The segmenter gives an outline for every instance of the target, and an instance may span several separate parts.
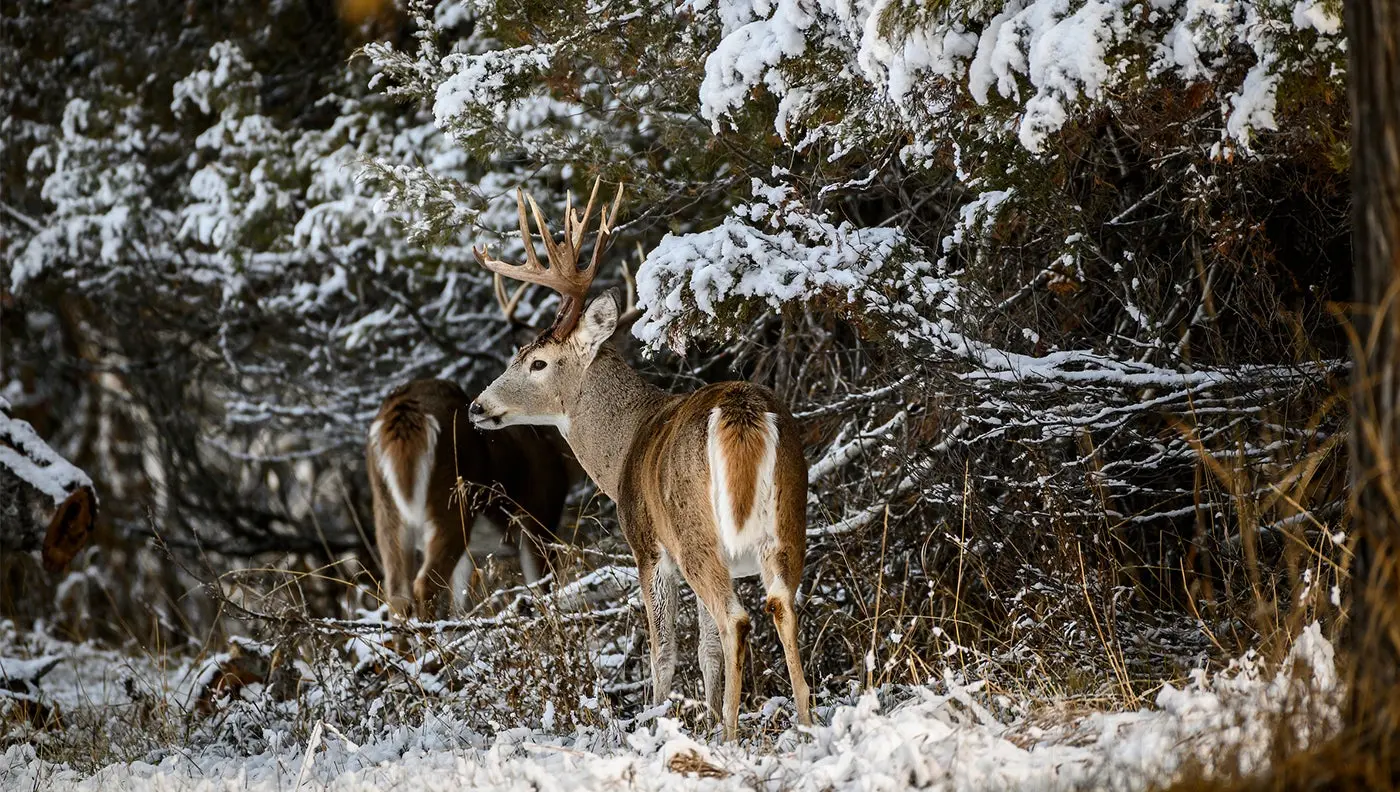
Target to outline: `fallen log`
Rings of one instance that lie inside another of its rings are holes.
[[[96,524],[98,500],[89,477],[48,445],[29,423],[10,415],[8,402],[0,398],[0,476],[8,475],[52,502],[53,513],[43,533],[25,509],[13,508],[15,518],[0,520],[0,551],[29,551],[40,548],[45,569],[53,573],[64,569],[87,542]]]

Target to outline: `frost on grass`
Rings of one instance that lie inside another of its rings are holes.
[[[559,731],[521,723],[485,733],[452,708],[434,708],[417,724],[383,728],[363,739],[321,720],[301,732],[265,731],[261,749],[245,754],[229,743],[157,752],[140,761],[114,763],[89,775],[39,757],[31,744],[12,744],[0,758],[0,771],[13,789],[88,790],[163,790],[331,788],[348,792],[411,787],[504,789],[750,789],[758,778],[768,787],[801,790],[903,789],[1145,789],[1199,763],[1206,772],[1258,767],[1283,738],[1302,746],[1326,737],[1337,727],[1340,693],[1332,648],[1314,623],[1297,638],[1284,666],[1270,674],[1250,655],[1217,674],[1197,673],[1182,686],[1164,685],[1150,706],[1113,711],[1073,711],[1052,702],[1038,706],[988,691],[982,682],[965,682],[948,670],[925,686],[889,688],[817,710],[823,724],[807,732],[753,733],[762,712],[746,717],[751,736],[736,744],[715,743],[668,717],[612,718]],[[302,680],[309,698],[320,696],[311,678]]]

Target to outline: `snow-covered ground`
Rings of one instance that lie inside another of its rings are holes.
[[[568,736],[530,728],[505,729],[487,737],[451,714],[431,713],[420,725],[389,728],[361,746],[325,722],[316,722],[306,740],[293,740],[286,731],[267,735],[267,750],[248,756],[216,741],[197,750],[161,750],[140,761],[112,764],[91,775],[40,758],[33,743],[11,744],[0,758],[0,790],[277,790],[582,790],[653,789],[879,790],[914,787],[941,789],[1142,789],[1198,762],[1210,767],[1250,767],[1266,760],[1275,730],[1290,727],[1305,743],[1335,728],[1339,692],[1332,648],[1315,624],[1300,634],[1282,668],[1269,674],[1250,656],[1217,675],[1198,674],[1183,688],[1163,684],[1151,705],[1128,711],[1096,711],[1064,702],[1027,702],[986,688],[983,683],[959,684],[951,674],[926,686],[867,694],[850,705],[818,709],[822,725],[805,732],[753,735],[737,744],[722,744],[688,732],[676,720],[646,715],[605,727],[580,728]],[[65,689],[102,670],[80,656],[51,670]],[[189,678],[188,670],[171,669],[170,679]],[[74,701],[87,695],[68,691]]]

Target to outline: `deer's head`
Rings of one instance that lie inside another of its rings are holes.
[[[497,275],[498,298],[504,293],[499,276],[546,286],[561,294],[560,309],[552,325],[535,340],[518,351],[506,370],[478,396],[469,410],[472,423],[481,429],[494,429],[515,424],[552,424],[567,432],[566,406],[578,395],[586,370],[618,327],[621,313],[615,289],[603,294],[583,310],[584,301],[612,233],[621,202],[621,186],[611,206],[601,209],[591,263],[581,270],[578,262],[600,183],[596,181],[582,217],[575,215],[571,201],[566,201],[564,239],[557,245],[535,201],[517,191],[519,222],[527,262],[517,265],[492,258],[482,249],[473,249],[477,262]],[[526,200],[546,248],[549,267],[540,264],[527,225]],[[635,310],[629,307],[624,323],[634,318]]]

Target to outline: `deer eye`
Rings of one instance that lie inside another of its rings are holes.
[[[538,371],[542,370],[547,366],[547,362],[543,360],[537,359],[531,363],[530,368],[531,371]]]

